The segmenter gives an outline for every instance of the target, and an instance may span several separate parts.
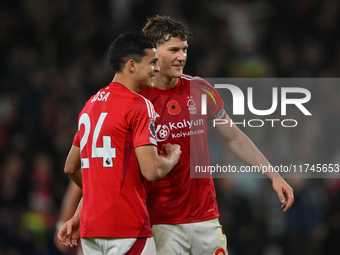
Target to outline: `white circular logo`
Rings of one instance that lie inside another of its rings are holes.
[[[164,141],[170,136],[170,132],[169,128],[165,125],[158,125],[156,131],[156,138],[158,142],[160,142]]]

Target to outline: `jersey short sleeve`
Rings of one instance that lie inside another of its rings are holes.
[[[134,148],[144,145],[151,144],[157,146],[155,128],[155,113],[154,108],[151,102],[143,97],[140,97],[143,99],[138,101],[138,105],[131,121],[133,122],[132,129],[133,140],[133,144]]]
[[[73,141],[73,145],[78,146],[76,147],[80,147],[80,136],[79,138],[80,134],[79,136],[79,130],[78,130],[75,135]]]
[[[201,93],[206,95],[206,98],[207,116],[209,120],[223,118],[226,114],[225,110],[224,109],[224,103],[217,91],[205,80],[198,77],[192,77],[190,83],[191,93],[193,93],[197,89],[201,91]]]

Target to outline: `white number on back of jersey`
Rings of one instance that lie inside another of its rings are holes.
[[[93,135],[91,153],[91,158],[103,158],[103,167],[113,167],[113,160],[116,156],[116,149],[111,147],[111,136],[103,136],[103,147],[98,147],[96,146],[99,135],[103,124],[106,117],[108,113],[101,113],[96,125]],[[83,113],[79,120],[78,131],[83,123],[85,131],[80,143],[80,150],[81,152],[87,143],[88,139],[91,129],[91,123],[88,113]],[[81,158],[81,168],[84,169],[89,168],[89,158]]]

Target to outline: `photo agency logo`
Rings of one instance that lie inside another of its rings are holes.
[[[245,86],[243,81],[242,89],[236,85],[228,83],[222,83],[219,81],[212,84],[216,90],[220,93],[222,100],[226,102],[226,101],[223,97],[225,91],[232,96],[232,112],[227,112],[235,117],[248,115],[256,116],[255,118],[239,119],[235,122],[232,118],[227,119],[219,113],[213,120],[213,127],[220,125],[236,125],[244,127],[262,127],[265,125],[272,127],[279,125],[288,128],[296,127],[299,121],[291,116],[295,116],[297,111],[304,116],[312,116],[306,105],[311,99],[311,92],[306,88],[302,87],[282,86],[278,87],[262,85],[260,88],[256,86]],[[201,94],[201,111],[202,115],[207,115],[207,94]],[[264,100],[267,104],[266,108],[260,109],[256,105],[255,101],[262,106]],[[253,94],[260,95],[260,98],[255,99]],[[288,108],[292,113],[294,110],[294,114],[288,115]],[[246,85],[252,82],[247,80]],[[265,96],[261,95],[265,91]],[[269,106],[267,102],[271,102]]]

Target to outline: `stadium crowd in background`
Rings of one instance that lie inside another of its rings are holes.
[[[0,254],[40,254],[60,254],[54,245],[53,238],[61,201],[68,184],[68,178],[63,172],[63,165],[77,126],[74,121],[88,98],[98,90],[97,84],[108,84],[112,75],[107,58],[107,48],[113,38],[125,31],[140,32],[147,16],[165,14],[186,22],[195,37],[190,43],[189,58],[185,72],[203,77],[340,77],[340,36],[337,30],[340,24],[340,3],[335,0],[283,1],[201,1],[197,4],[193,1],[61,1],[1,1],[0,6],[0,51],[2,58],[0,65]],[[340,223],[340,182],[333,179],[295,179],[288,180],[294,189],[295,201],[288,214],[277,213],[277,197],[272,192],[270,183],[263,179],[215,179],[221,224],[228,237],[228,249],[230,254],[337,254],[339,249]],[[310,110],[314,115],[304,122],[293,133],[283,129],[244,129],[248,135],[260,148],[272,164],[283,162],[328,162],[335,163],[340,161],[340,147],[336,141],[336,131],[340,129],[339,106],[340,87],[336,84],[309,88],[313,97]],[[211,162],[219,160],[218,148],[213,148],[216,153],[211,153]],[[227,160],[232,164],[237,164],[231,155]],[[255,193],[269,194],[265,198]],[[227,111],[231,106],[226,102]]]

